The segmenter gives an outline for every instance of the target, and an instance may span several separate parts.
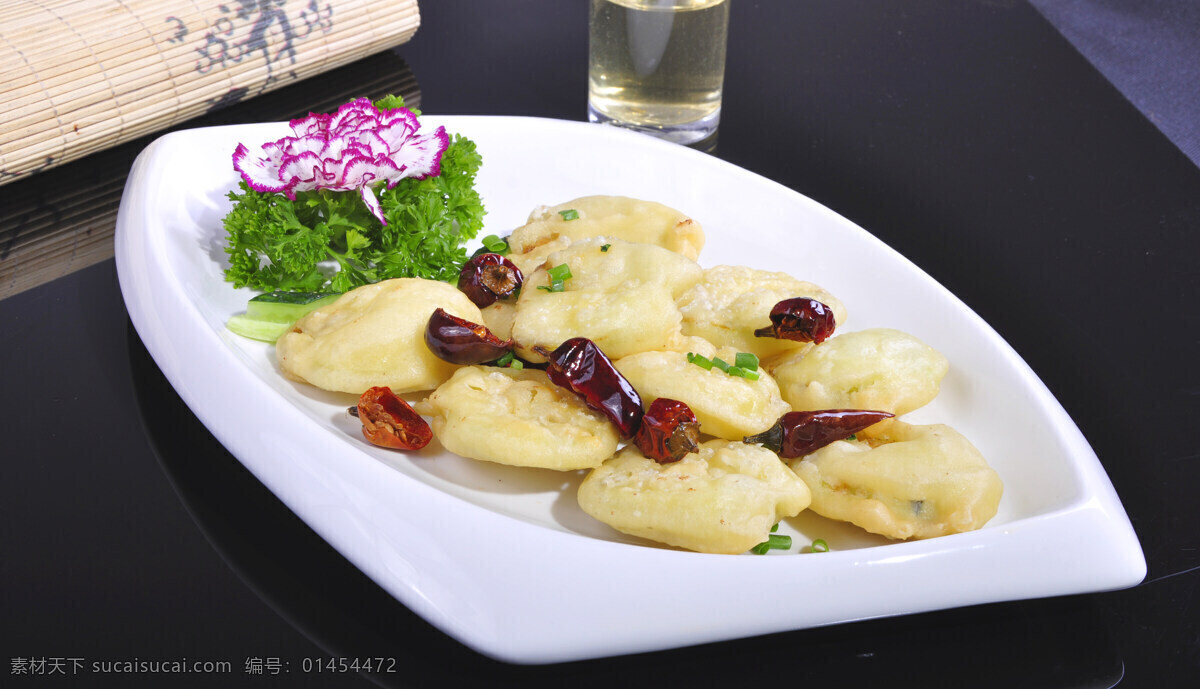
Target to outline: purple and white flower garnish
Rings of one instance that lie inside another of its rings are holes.
[[[416,116],[406,108],[380,111],[365,97],[341,106],[334,114],[313,114],[289,123],[295,135],[268,142],[253,150],[240,143],[233,155],[233,164],[249,187],[260,192],[281,192],[294,201],[297,192],[324,189],[339,191],[358,190],[371,213],[383,224],[387,224],[372,186],[385,182],[390,190],[402,179],[440,174],[440,159],[450,141],[443,126],[428,134],[416,134],[420,126]]]

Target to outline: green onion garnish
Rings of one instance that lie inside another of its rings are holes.
[[[828,552],[829,548],[828,544],[822,539],[817,539],[812,542],[811,547],[811,551],[815,553],[822,552]]]
[[[553,281],[563,281],[572,277],[572,274],[567,263],[562,263],[548,270],[548,274],[552,282]]]
[[[853,441],[857,439],[856,434],[852,434],[846,438],[846,440]]]
[[[611,244],[605,244],[600,247],[601,252],[607,252],[611,246]]]
[[[493,364],[500,367],[508,367],[517,370],[523,370],[523,362],[515,357],[513,352],[509,351],[499,358]]]
[[[745,369],[738,366],[731,366],[726,371],[729,375],[744,378],[751,381],[758,380],[759,374],[755,371]]]
[[[490,252],[502,255],[507,254],[509,250],[509,246],[507,242],[496,235],[488,235],[482,239],[483,246]]]
[[[770,528],[770,533],[774,533],[777,532],[779,525],[780,524],[776,523]]]
[[[564,221],[568,221],[576,219],[579,217],[578,212],[574,209],[570,209],[557,212],[563,217]]]
[[[750,371],[757,371],[759,367],[759,359],[755,354],[746,352],[740,352],[736,354],[734,365],[742,369]]]
[[[768,540],[757,545],[751,549],[751,553],[762,555],[773,549],[784,550],[790,549],[792,542],[791,536],[772,533],[768,535]],[[773,527],[772,531],[776,530]]]
[[[572,274],[568,265],[563,263],[548,270],[548,275],[551,282],[550,286],[538,286],[538,290],[543,290],[549,292],[561,292],[565,291],[565,280],[571,278]]]
[[[740,377],[752,381],[758,380],[760,376],[757,370],[758,360],[755,355],[747,353],[737,353],[735,361],[745,364],[753,364],[753,368],[748,368],[740,364],[732,365],[719,358],[715,357],[711,360],[701,355],[688,352],[686,361],[697,365],[706,370],[710,370],[715,367],[731,376]]]

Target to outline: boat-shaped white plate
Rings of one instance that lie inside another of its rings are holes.
[[[237,143],[273,140],[288,130],[280,123],[183,131],[161,137],[140,154],[129,177],[117,220],[116,257],[122,292],[134,325],[159,367],[202,422],[248,469],[332,546],[406,606],[476,651],[511,662],[545,663],[654,650],[864,619],[991,602],[1114,589],[1135,585],[1146,575],[1139,543],[1099,461],[1068,415],[1018,355],[978,316],[920,269],[854,224],[799,193],[708,155],[613,127],[527,118],[426,116],[424,127],[440,125],[474,139],[485,161],[477,183],[488,210],[484,233],[507,234],[536,206],[598,193],[652,198],[699,219],[708,234],[701,264],[736,264],[785,271],[823,286],[844,301],[850,315],[845,330],[890,326],[913,334],[947,355],[952,367],[935,402],[909,416],[917,423],[948,423],[973,440],[1005,482],[999,514],[980,531],[923,541],[893,543],[811,514],[786,521],[780,529],[794,537],[794,548],[761,556],[708,555],[663,548],[619,534],[581,513],[573,496],[581,475],[497,466],[456,457],[432,445],[413,456],[368,447],[345,408],[354,399],[286,381],[277,371],[272,346],[241,339],[223,327],[253,294],[223,282],[226,193],[238,183],[230,158]],[[812,554],[806,546],[820,537],[832,551]]]

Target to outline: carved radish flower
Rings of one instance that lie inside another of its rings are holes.
[[[343,105],[333,114],[313,114],[289,123],[295,135],[262,144],[255,151],[240,143],[233,156],[233,165],[250,187],[261,192],[280,192],[295,200],[296,192],[324,189],[339,191],[358,190],[370,212],[386,226],[386,221],[373,187],[384,182],[389,190],[405,177],[421,178],[440,174],[440,159],[450,141],[443,126],[428,134],[416,134],[420,126],[416,116],[406,108],[380,111],[368,99],[362,98]]]

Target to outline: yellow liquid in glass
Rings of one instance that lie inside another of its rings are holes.
[[[728,0],[592,0],[589,48],[589,108],[593,120],[616,120],[620,124],[651,130],[710,126],[715,129],[721,103],[729,6]]]

